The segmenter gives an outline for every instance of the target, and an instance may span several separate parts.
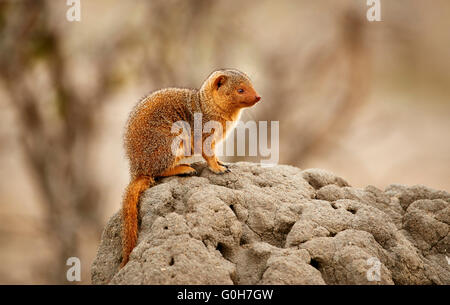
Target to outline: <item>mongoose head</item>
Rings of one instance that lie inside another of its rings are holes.
[[[231,69],[225,69],[223,70],[218,70],[212,73],[205,82],[202,87],[201,90],[207,91],[209,96],[213,97],[214,102],[224,108],[231,109],[237,109],[254,106],[261,98],[256,92],[252,85],[250,80],[247,75],[237,70]]]

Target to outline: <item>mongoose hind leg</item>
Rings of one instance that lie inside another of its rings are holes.
[[[163,177],[167,177],[177,175],[192,175],[196,174],[196,170],[190,166],[185,164],[180,164],[166,170],[158,176]]]

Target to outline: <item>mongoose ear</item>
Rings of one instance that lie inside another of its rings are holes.
[[[228,78],[224,75],[220,75],[216,77],[213,84],[214,89],[218,90],[225,82],[227,79]]]

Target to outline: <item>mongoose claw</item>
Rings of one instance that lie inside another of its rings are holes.
[[[217,169],[212,169],[214,168],[209,167],[209,171],[210,170],[216,174],[223,174],[231,172],[227,167],[220,165],[219,166]]]
[[[217,161],[218,164],[228,169],[229,169],[229,165],[226,164],[220,161]]]
[[[192,176],[197,175],[197,171],[195,170],[192,171],[180,174],[177,175],[183,177],[188,177]]]

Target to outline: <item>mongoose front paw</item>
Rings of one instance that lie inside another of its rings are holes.
[[[213,168],[211,167],[208,168],[213,172],[217,174],[222,174],[232,172],[226,167],[221,165],[217,165],[219,166]]]

